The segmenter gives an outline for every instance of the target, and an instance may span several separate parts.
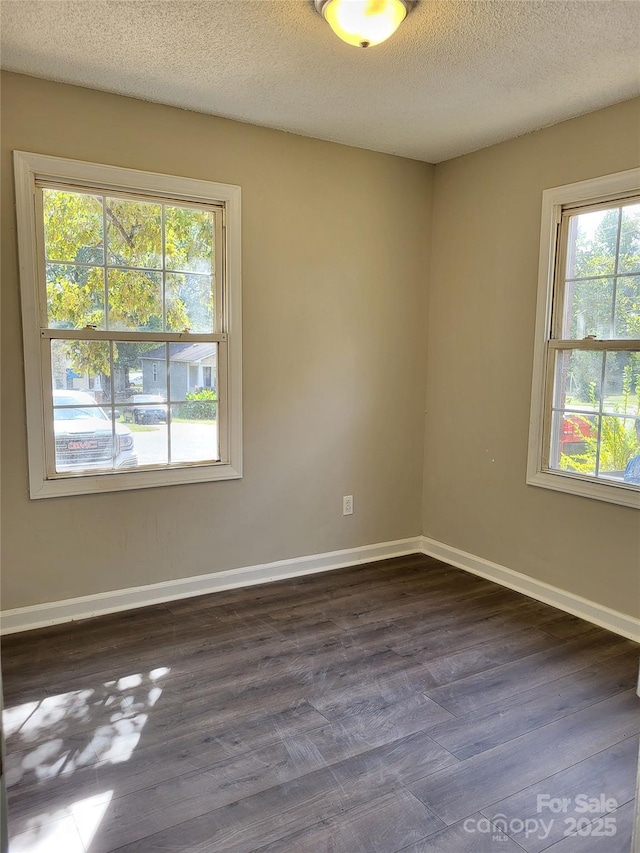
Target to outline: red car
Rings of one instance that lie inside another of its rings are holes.
[[[565,415],[562,425],[562,430],[560,438],[560,447],[561,453],[573,455],[583,453],[587,450],[586,439],[593,437],[593,427],[591,423],[585,415]]]

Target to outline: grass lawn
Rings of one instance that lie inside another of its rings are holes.
[[[128,422],[120,418],[117,422],[125,425],[133,432],[138,432],[155,431],[160,427],[149,425],[137,424],[133,422]]]
[[[603,406],[605,413],[617,413],[623,415],[635,416],[640,414],[640,399],[635,394],[627,397],[623,395],[606,395]],[[595,407],[592,401],[586,401],[574,396],[567,395],[565,403],[569,406],[573,406],[589,410],[597,411],[597,404]]]

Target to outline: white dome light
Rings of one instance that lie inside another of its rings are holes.
[[[337,35],[348,44],[360,47],[369,47],[383,42],[393,34],[408,14],[413,5],[413,0],[315,0],[316,9],[325,19]]]

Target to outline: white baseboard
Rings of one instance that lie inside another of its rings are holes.
[[[3,611],[0,615],[0,634],[8,634],[189,597],[337,569],[374,561],[421,552],[420,537],[395,541],[294,558],[265,564],[239,568],[148,585],[112,591]]]
[[[614,632],[640,643],[640,619],[627,615],[521,573],[426,537],[420,537],[422,553],[469,572],[480,576]]]
[[[0,612],[0,634],[8,634],[189,597],[337,569],[414,553],[421,553],[480,576],[605,628],[640,643],[640,620],[497,564],[426,537],[406,539],[307,556],[130,588],[8,610]]]

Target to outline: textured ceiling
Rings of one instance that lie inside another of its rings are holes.
[[[502,0],[459,2],[421,0],[389,42],[363,51],[340,42],[313,8],[311,0],[125,0],[61,2],[57,0],[2,0],[2,67],[22,73],[128,95],[435,163],[640,94],[640,2],[579,2]]]

